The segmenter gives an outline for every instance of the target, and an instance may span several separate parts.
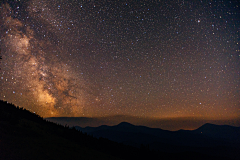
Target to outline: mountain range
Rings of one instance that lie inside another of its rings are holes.
[[[236,160],[240,157],[239,152],[240,148],[239,133],[239,127],[220,125],[206,124],[195,130],[188,130],[170,131],[157,128],[151,128],[144,126],[138,126],[125,122],[112,126],[103,125],[98,127],[81,127],[77,126],[73,127],[65,126],[51,122],[34,113],[4,101],[0,101],[0,159],[7,160],[42,160],[55,159],[60,160],[69,159],[73,160],[78,159],[130,159],[182,159],[210,159],[231,159]]]
[[[240,149],[240,127],[235,127],[227,125],[219,125],[211,124],[207,123],[195,130],[187,130],[171,131],[155,128],[151,128],[143,126],[136,126],[126,122],[123,122],[119,124],[114,126],[108,126],[104,125],[97,127],[87,127],[83,128],[78,126],[75,126],[76,129],[82,132],[93,136],[97,138],[103,137],[116,142],[136,147],[147,147],[151,150],[162,151],[170,153],[181,153],[190,151],[205,154],[216,156],[225,156],[238,159],[240,156],[238,152]]]
[[[99,117],[52,117],[44,118],[47,120],[58,124],[71,126],[69,127],[76,126],[86,127],[88,126],[93,127],[97,127],[103,125],[113,126],[118,124],[122,122],[127,122],[132,124],[137,125],[145,126],[153,128],[160,128],[166,130],[172,131],[176,131],[181,129],[190,130],[194,130],[207,123],[222,125],[227,125],[239,127],[240,125],[240,116],[239,118],[229,119],[223,119],[215,120],[198,117],[173,117],[159,118],[147,117],[143,117],[124,115],[111,115],[113,116]]]

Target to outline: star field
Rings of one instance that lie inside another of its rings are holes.
[[[28,0],[30,1],[7,1],[1,3],[1,53],[2,57],[1,64],[1,99],[5,100],[28,109],[39,114],[44,117],[59,116],[92,116],[125,115],[160,118],[173,117],[199,117],[215,119],[226,119],[240,117],[239,72],[239,60],[240,56],[239,41],[240,18],[239,5],[236,1],[211,0],[194,2],[182,0],[168,1],[66,1]]]

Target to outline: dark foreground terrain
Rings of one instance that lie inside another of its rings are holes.
[[[204,145],[200,148],[201,152],[190,149],[194,146],[189,145],[190,141],[184,142],[181,137],[169,138],[170,139],[163,138],[166,142],[160,142],[158,132],[153,133],[144,127],[140,127],[144,130],[152,133],[140,133],[139,127],[126,123],[122,123],[117,126],[118,130],[110,129],[106,126],[101,126],[109,129],[103,130],[96,137],[94,128],[88,128],[92,135],[88,135],[75,129],[49,122],[39,116],[24,109],[15,106],[6,102],[0,101],[0,159],[7,160],[26,160],[55,159],[59,160],[64,159],[238,159],[238,155],[236,151],[239,147],[239,142],[234,143],[230,140],[218,141],[219,145],[210,147],[214,154],[204,151],[208,149],[208,146]],[[148,144],[149,138],[153,140],[156,138],[155,148]],[[130,138],[134,141],[138,138],[140,138],[138,144],[133,145],[129,141]],[[125,140],[117,140],[112,137],[119,137],[121,134]],[[166,134],[169,133],[169,137],[173,136],[171,132],[166,131]],[[103,138],[99,137],[105,137],[116,141],[116,142]],[[178,138],[177,143],[181,145],[173,145]],[[221,154],[223,150],[229,150],[229,152],[225,152]],[[179,131],[184,135],[186,131]],[[184,150],[180,149],[184,144]],[[124,144],[127,140],[129,145]],[[189,139],[197,138],[193,136]],[[208,127],[202,128],[207,130]],[[233,155],[226,154],[224,153],[230,153]],[[158,134],[154,136],[150,134]],[[188,150],[186,146],[190,146]]]

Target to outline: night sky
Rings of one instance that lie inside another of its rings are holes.
[[[237,1],[218,0],[196,1],[177,0],[173,1],[166,0],[160,1],[155,0],[149,1],[138,0],[125,1],[69,0],[36,0],[22,1],[1,1],[0,15],[1,57],[2,55],[0,80],[1,86],[0,99],[10,102],[30,110],[44,117],[74,116],[83,117],[97,117],[117,115],[122,115],[142,117],[163,118],[189,117],[217,119],[228,119],[240,117],[240,95],[239,91],[240,79],[240,34],[240,7]]]

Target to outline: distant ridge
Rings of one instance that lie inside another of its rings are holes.
[[[151,128],[143,126],[136,126],[127,122],[122,122],[114,126],[107,126],[105,125],[97,127],[87,127],[83,128],[81,127],[75,126],[76,129],[82,131],[80,132],[86,133],[98,138],[102,137],[121,143],[137,147],[141,147],[142,145],[147,146],[151,149],[164,151],[165,152],[174,153],[191,151],[194,152],[208,154],[212,156],[225,156],[230,157],[237,160],[240,155],[237,151],[240,149],[239,134],[240,136],[239,127],[235,127],[226,125],[216,125],[207,123],[195,130],[190,130],[169,131],[156,128]],[[219,152],[220,147],[222,151]],[[231,148],[231,150],[228,149]]]
[[[193,131],[196,133],[203,134],[212,137],[224,139],[229,141],[238,142],[240,143],[240,127],[236,127],[227,125],[218,125],[207,123],[195,130]]]
[[[111,126],[117,125],[122,122],[126,122],[139,126],[145,126],[153,128],[160,128],[166,130],[176,131],[181,129],[186,130],[191,130],[196,129],[203,125],[207,123],[222,125],[223,124],[234,126],[240,126],[240,118],[236,119],[228,120],[208,120],[200,119],[196,118],[194,119],[190,117],[174,118],[157,119],[151,118],[147,118],[131,116],[127,116],[115,115],[117,116],[97,117],[54,117],[44,118],[47,120],[56,123],[71,126],[69,127],[75,126],[88,127],[86,126],[94,127],[98,127],[102,125],[106,125]]]

